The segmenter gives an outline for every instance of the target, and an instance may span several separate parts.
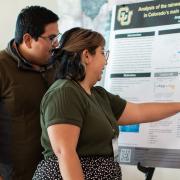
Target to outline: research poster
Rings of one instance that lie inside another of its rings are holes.
[[[110,40],[110,55],[106,71],[105,88],[111,92],[119,95],[123,98],[131,102],[141,103],[144,102],[169,102],[180,101],[180,0],[159,0],[154,1],[126,4],[121,4],[114,7],[112,16]],[[121,163],[130,164],[137,164],[139,161],[143,166],[161,167],[180,168],[180,113],[164,120],[152,123],[129,125],[131,126],[120,126],[120,135],[118,140],[119,146],[119,158]]]

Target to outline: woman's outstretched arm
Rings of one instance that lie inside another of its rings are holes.
[[[121,116],[119,117],[118,122],[119,125],[124,125],[140,123],[144,123],[156,121],[169,117],[176,114],[176,113],[180,112],[180,103],[176,102],[168,103],[139,103],[139,104],[127,102],[125,109]]]

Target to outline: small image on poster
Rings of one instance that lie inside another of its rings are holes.
[[[125,132],[134,133],[138,133],[139,131],[139,124],[135,124],[133,125],[129,125],[119,126],[120,133],[121,132]]]

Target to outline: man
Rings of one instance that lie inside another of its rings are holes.
[[[40,139],[41,133],[39,116],[40,116],[39,108],[42,97],[48,88],[54,81],[57,67],[57,62],[52,62],[51,59],[52,50],[57,47],[59,43],[58,39],[59,35],[58,25],[57,23],[59,19],[57,15],[51,11],[43,7],[37,6],[30,6],[22,10],[18,16],[16,24],[15,38],[9,42],[8,47],[4,50],[0,52],[0,179],[7,180],[13,179],[14,180],[30,180],[32,177],[38,163],[41,159],[41,153],[42,151],[40,143]]]

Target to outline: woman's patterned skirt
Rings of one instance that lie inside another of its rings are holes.
[[[82,156],[84,157],[80,157],[80,160],[83,171],[85,178],[85,180],[121,180],[121,169],[118,162],[114,162],[114,161],[113,157],[107,156]],[[46,160],[42,160],[39,164],[35,173],[32,180],[62,180],[62,177],[60,173],[58,161],[56,156],[51,156]]]

